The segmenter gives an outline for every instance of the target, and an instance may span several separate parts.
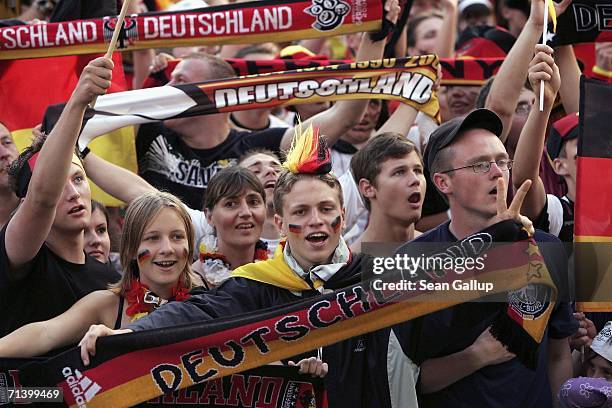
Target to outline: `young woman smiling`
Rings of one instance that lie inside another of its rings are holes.
[[[0,339],[0,357],[28,357],[40,355],[54,349],[76,343],[87,331],[92,324],[103,324],[117,329],[146,315],[170,300],[182,301],[189,297],[188,291],[200,280],[191,272],[189,261],[193,251],[193,228],[188,214],[179,200],[168,193],[154,192],[142,196],[134,201],[127,210],[120,248],[120,256],[124,271],[121,280],[107,289],[94,292],[83,298],[64,313],[50,320],[28,324]]]

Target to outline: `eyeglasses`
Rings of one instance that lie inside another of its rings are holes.
[[[472,168],[475,173],[487,173],[490,171],[492,163],[495,163],[500,170],[505,171],[510,170],[513,165],[513,160],[507,159],[500,159],[502,160],[490,161],[486,161],[478,162],[473,164],[444,171],[440,172],[442,174],[457,170],[468,168]]]

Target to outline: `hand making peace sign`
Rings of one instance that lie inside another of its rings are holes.
[[[528,218],[520,214],[520,210],[527,193],[530,188],[532,183],[531,180],[526,180],[516,192],[510,206],[507,206],[507,190],[506,183],[503,177],[499,177],[497,181],[497,214],[494,218],[494,223],[512,219],[517,221],[522,224],[524,229],[525,229],[531,237],[535,232],[532,221]]]

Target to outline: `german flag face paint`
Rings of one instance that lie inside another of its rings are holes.
[[[150,258],[151,258],[152,255],[150,251],[151,250],[145,249],[138,253],[137,258],[139,264],[145,261]]]
[[[342,223],[342,219],[340,215],[339,215],[332,221],[331,226],[334,232],[338,232],[340,230]]]

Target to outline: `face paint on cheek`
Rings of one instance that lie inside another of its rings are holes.
[[[293,233],[298,234],[302,232],[302,226],[294,224],[288,224],[289,231]]]
[[[334,232],[338,232],[340,230],[341,226],[341,216],[337,216],[333,221],[331,224],[331,226]]]
[[[145,249],[138,253],[137,257],[138,263],[142,263],[143,262],[152,256],[151,252],[147,249]]]

